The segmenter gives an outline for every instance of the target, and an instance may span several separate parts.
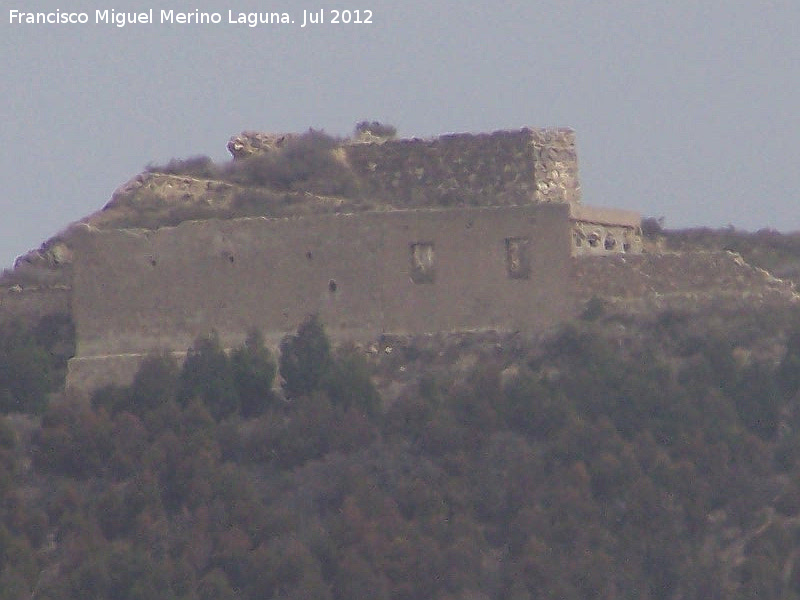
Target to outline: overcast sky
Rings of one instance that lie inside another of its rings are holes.
[[[359,0],[355,3],[203,0],[193,3],[165,0],[104,4],[102,0],[5,0],[0,22],[0,50],[2,58],[0,235],[0,266],[10,266],[15,258],[106,203],[115,189],[150,164],[200,154],[226,161],[228,137],[243,130],[303,131],[312,126],[336,135],[349,135],[357,121],[368,119],[394,124],[402,137],[546,126],[571,126],[576,130],[584,203],[637,210],[647,216],[664,216],[669,227],[697,225],[800,230],[800,176],[795,149],[800,137],[800,2],[759,0],[640,2],[603,1],[505,2]],[[303,12],[324,9],[329,21],[335,7],[372,12],[372,24],[302,26]],[[10,10],[50,12],[87,12],[89,24],[10,24]],[[228,25],[228,12],[287,11],[295,21],[293,25]],[[189,11],[196,9],[220,13],[220,25],[160,24],[160,10]],[[155,24],[95,24],[95,10],[153,11]]]

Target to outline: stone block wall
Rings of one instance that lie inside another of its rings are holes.
[[[531,143],[534,149],[533,155],[534,161],[534,177],[536,184],[534,199],[538,202],[565,202],[575,205],[579,204],[581,199],[574,131],[567,128],[548,128],[530,131]]]
[[[580,196],[574,131],[564,128],[534,130],[502,131],[485,134],[458,134],[446,135],[430,140],[413,139],[363,144],[354,143],[344,147],[348,163],[367,187],[367,194],[397,207],[497,206],[526,204],[539,202],[580,203]]]

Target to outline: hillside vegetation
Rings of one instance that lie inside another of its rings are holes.
[[[256,332],[228,356],[214,335],[196,340],[182,368],[167,356],[151,355],[129,387],[104,388],[86,405],[56,401],[0,420],[0,598],[222,599],[227,598],[415,599],[758,598],[800,598],[800,409],[800,316],[794,308],[732,315],[667,312],[636,319],[593,302],[583,318],[541,336],[482,334],[383,339],[369,348],[332,348],[320,323],[312,317],[271,356]]]

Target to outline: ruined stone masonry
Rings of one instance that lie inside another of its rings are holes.
[[[121,212],[148,202],[159,208],[201,202],[206,207],[224,206],[235,190],[231,183],[158,173],[143,174],[119,190],[105,209],[73,226],[16,262],[15,269],[4,274],[0,291],[0,319],[62,313],[71,316],[76,329],[76,353],[69,363],[67,390],[79,396],[108,382],[129,382],[144,355],[155,349],[183,353],[197,336],[215,330],[228,348],[241,343],[249,328],[258,327],[273,344],[311,313],[318,313],[334,340],[369,341],[382,334],[421,334],[448,331],[537,331],[579,314],[590,297],[626,299],[679,296],[690,290],[709,291],[745,277],[749,285],[767,286],[777,294],[794,294],[783,284],[738,262],[734,255],[697,256],[689,269],[674,256],[643,254],[639,215],[629,211],[582,205],[574,133],[569,129],[526,129],[491,133],[446,135],[435,139],[348,141],[333,150],[373,202],[365,208],[313,197],[295,213],[241,218],[197,218],[139,228],[117,228]],[[236,161],[266,152],[278,152],[293,136],[244,132],[227,144]]]

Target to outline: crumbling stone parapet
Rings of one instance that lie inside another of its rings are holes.
[[[568,128],[524,129],[476,134],[449,134],[431,139],[395,139],[366,130],[357,139],[341,141],[342,160],[363,185],[365,193],[374,199],[398,208],[428,207],[513,205],[544,203],[579,204],[581,199],[574,131]],[[291,134],[279,135],[255,132],[244,132],[230,139],[228,149],[237,160],[280,149],[292,138]]]

